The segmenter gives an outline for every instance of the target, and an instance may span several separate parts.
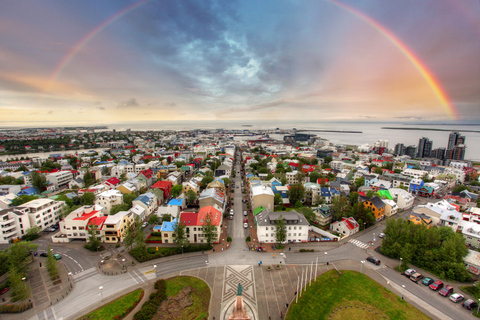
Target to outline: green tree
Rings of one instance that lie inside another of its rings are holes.
[[[188,203],[191,204],[195,203],[195,202],[198,198],[198,196],[196,192],[192,190],[188,190],[186,196]]]
[[[178,197],[181,193],[183,188],[182,185],[176,185],[172,187],[171,192],[171,193],[174,198]]]
[[[128,204],[124,203],[122,204],[116,205],[112,207],[110,211],[110,215],[113,215],[121,211],[127,211],[131,208],[130,207]]]
[[[46,266],[49,273],[51,279],[54,280],[58,278],[59,274],[57,263],[57,260],[54,258],[52,250],[49,245],[48,247],[47,252],[47,257]]]
[[[366,197],[371,198],[373,198],[375,196],[375,192],[372,190],[370,190],[366,192]]]
[[[126,173],[122,173],[120,177],[120,179],[123,183],[124,182],[127,180],[127,176]]]
[[[310,180],[310,182],[315,183],[317,183],[318,179],[321,178],[321,174],[319,172],[313,171],[315,172],[311,172],[309,176]]]
[[[135,224],[135,239],[134,237],[135,247],[137,248],[146,249],[146,242],[144,231],[142,227],[141,226],[141,222],[137,217]]]
[[[89,192],[86,192],[81,196],[80,200],[82,205],[93,205],[95,200],[95,196],[94,193]]]
[[[348,198],[349,198],[350,205],[352,205],[352,206],[356,203],[357,203],[359,198],[359,194],[356,192],[352,192],[350,193]]]
[[[130,193],[128,194],[124,194],[123,197],[123,203],[128,204],[129,208],[133,207],[132,206],[132,202],[137,198],[137,195],[134,193]]]
[[[215,179],[211,176],[205,176],[201,181],[202,188],[203,187],[205,187]]]
[[[88,243],[84,247],[92,251],[98,250],[98,249],[101,245],[101,241],[99,237],[99,230],[97,225],[93,224],[89,224],[88,227],[87,231],[88,235]]]
[[[19,206],[30,201],[34,200],[38,198],[38,196],[30,195],[22,195],[12,200],[12,206]]]
[[[287,180],[285,176],[284,176],[282,177],[281,177],[280,181],[282,185],[282,186],[286,186],[287,184]]]
[[[26,233],[24,237],[23,236],[23,240],[26,240],[31,241],[37,239],[39,236],[39,234],[38,234],[41,230],[41,228],[37,226],[34,226],[26,230]]]
[[[30,291],[28,287],[26,285],[23,279],[25,279],[25,275],[24,275],[20,273],[14,268],[13,267],[10,271],[8,279],[10,284],[12,301],[26,301],[30,296]]]
[[[381,175],[383,172],[382,168],[377,167],[374,169],[374,173]]]
[[[283,204],[283,200],[280,194],[275,194],[274,199],[274,205],[281,205]]]
[[[345,196],[339,195],[335,195],[332,199],[331,203],[332,215],[335,221],[339,221],[343,217],[344,217],[348,216],[350,208],[349,203],[346,198]]]
[[[26,172],[30,170],[24,165],[21,165],[19,168],[14,171],[15,172]]]
[[[472,192],[472,189],[464,185],[459,185],[455,186],[452,190],[452,192],[460,193],[461,191],[466,190]]]
[[[360,188],[360,187],[365,185],[365,179],[362,175],[362,177],[355,179],[354,184],[357,188],[357,189]]]
[[[301,207],[303,208],[294,209],[297,211],[303,214],[309,223],[312,224],[315,222],[315,215],[314,211],[310,208],[306,207]]]
[[[164,214],[162,217],[162,222],[171,222],[172,220],[172,216],[169,214]]]
[[[149,223],[154,225],[158,224],[159,220],[159,217],[155,214],[151,214],[148,219],[148,221]]]
[[[181,221],[177,220],[173,225],[174,232],[173,237],[174,241],[176,244],[178,248],[185,247],[187,247],[189,243],[186,233],[186,225]]]
[[[174,161],[174,165],[178,167],[176,168],[180,168],[186,164],[185,162],[181,161],[176,161],[175,163]]]
[[[224,183],[226,187],[229,185],[230,185],[231,181],[229,178],[223,178]]]
[[[123,236],[123,242],[124,246],[128,249],[131,248],[134,242],[135,238],[134,233],[135,233],[134,226],[129,222],[131,221],[127,221],[126,227]]]
[[[213,224],[213,216],[209,213],[205,216],[205,220],[203,223],[203,233],[205,238],[207,242],[207,244],[211,245],[216,238],[217,240],[217,235],[218,235],[217,231],[217,227]]]
[[[45,191],[47,189],[48,183],[48,182],[45,176],[42,174],[36,171],[35,171],[30,174],[32,183],[33,188],[34,187],[41,192]]]
[[[9,268],[10,270],[15,269],[18,273],[22,275],[22,277],[28,275],[29,265],[33,258],[30,253],[30,252],[38,250],[38,245],[34,243],[27,241],[24,242],[18,242],[13,244],[8,250],[8,258],[10,266]]]
[[[284,215],[280,215],[279,219],[276,220],[275,227],[275,238],[277,243],[284,243],[286,240],[286,222],[283,216]]]
[[[85,174],[83,180],[84,178],[84,183],[86,188],[87,188],[95,183],[95,180],[92,175],[90,171],[89,172],[88,168]]]
[[[305,195],[305,189],[303,185],[304,184],[298,183],[291,186],[288,192],[288,196],[291,204],[295,204],[297,201],[301,201],[300,202],[304,199]]]

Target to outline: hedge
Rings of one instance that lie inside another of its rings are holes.
[[[139,262],[143,262],[151,260],[183,253],[182,252],[182,248],[172,247],[158,247],[158,252],[155,247],[149,247],[145,248],[137,247],[130,250],[129,253]],[[191,245],[183,248],[183,252],[186,253],[190,252],[207,251],[213,249],[212,245],[204,244],[202,245]]]
[[[1,305],[0,308],[0,313],[19,313],[29,309],[33,307],[33,304],[31,303],[26,303],[22,304],[13,304]]]
[[[162,279],[155,282],[154,287],[157,291],[149,295],[149,300],[143,304],[141,310],[136,313],[133,317],[134,320],[148,320],[152,319],[156,312],[161,302],[166,299],[166,281]]]

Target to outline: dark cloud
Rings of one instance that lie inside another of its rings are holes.
[[[140,106],[136,98],[130,98],[130,99],[123,101],[118,104],[117,108],[120,109],[136,108]]]

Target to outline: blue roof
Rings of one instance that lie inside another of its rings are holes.
[[[134,201],[140,201],[147,205],[149,204],[149,202],[153,200],[154,195],[152,193],[148,192],[148,193],[143,194],[137,197]]]
[[[177,218],[176,218],[171,222],[166,222],[168,221],[163,222],[162,226],[161,228],[162,232],[173,232],[174,230],[174,226],[177,222]]]
[[[24,189],[19,192],[18,195],[32,195],[37,194],[39,193],[37,189],[33,187],[29,187],[29,188]]]
[[[330,189],[325,187],[322,187],[321,190],[321,196],[326,197],[327,197],[331,196]]]
[[[183,203],[183,199],[172,199],[167,205],[177,206],[181,206]]]

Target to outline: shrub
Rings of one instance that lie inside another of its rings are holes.
[[[157,252],[156,247],[152,247],[144,248],[137,247],[130,250],[129,252],[137,261],[142,262],[178,254],[182,254],[182,248],[173,248],[159,247]],[[202,245],[192,245],[183,248],[183,252],[186,253],[190,252],[207,251],[213,249],[212,245],[204,244]]]
[[[227,242],[232,242],[232,238],[229,236],[227,236]]]
[[[25,303],[23,304],[13,304],[1,305],[0,308],[0,313],[19,313],[29,309],[33,307],[32,303]]]
[[[300,249],[300,252],[314,252],[314,249]]]
[[[250,242],[251,241],[251,237],[249,235],[246,239],[246,242]],[[228,238],[227,239],[228,241]]]
[[[153,317],[157,310],[159,305],[166,297],[166,281],[162,279],[155,282],[154,287],[157,291],[149,295],[149,301],[145,302],[142,307],[141,310],[136,313],[133,317],[134,320],[149,320]]]

